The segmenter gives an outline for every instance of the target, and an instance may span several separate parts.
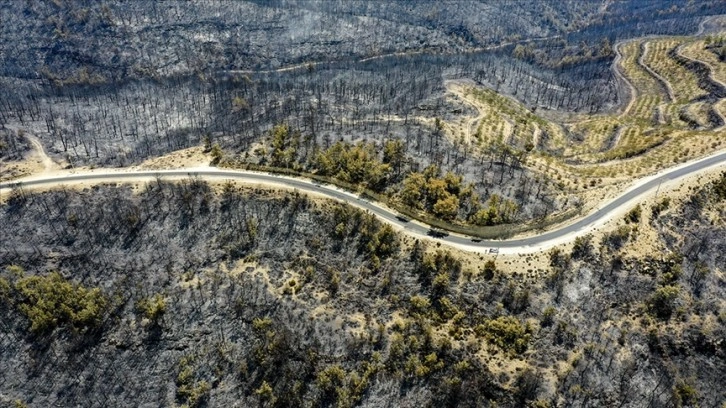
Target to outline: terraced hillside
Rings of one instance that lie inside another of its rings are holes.
[[[614,74],[631,95],[620,112],[601,115],[579,115],[561,123],[546,119],[548,113],[539,114],[535,107],[527,107],[514,100],[474,86],[450,82],[447,89],[454,97],[462,99],[479,111],[479,116],[449,125],[449,131],[455,137],[467,136],[473,146],[484,152],[503,147],[530,152],[529,166],[559,173],[558,179],[571,181],[569,191],[607,184],[629,177],[640,176],[721,149],[726,138],[724,113],[726,108],[726,62],[720,59],[719,51],[726,39],[726,35],[642,38],[615,44],[617,56],[613,69]],[[583,187],[573,180],[583,180]]]

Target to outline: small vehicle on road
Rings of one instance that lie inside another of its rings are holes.
[[[443,238],[449,235],[449,233],[443,230],[435,228],[432,228],[428,230],[428,235],[433,237],[436,238]]]
[[[396,219],[403,223],[408,223],[410,220],[407,218],[401,215],[396,215]]]
[[[483,241],[482,240],[481,238],[471,238],[471,241],[475,243],[479,243]]]

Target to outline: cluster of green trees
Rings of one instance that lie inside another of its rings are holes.
[[[108,304],[108,299],[99,288],[87,288],[79,284],[67,280],[59,273],[54,271],[44,276],[25,276],[21,267],[12,266],[7,269],[11,276],[11,280],[0,278],[0,300],[15,307],[26,317],[30,320],[32,333],[39,334],[50,332],[59,327],[67,325],[78,331],[95,328],[100,325]]]
[[[460,260],[452,255],[447,251],[438,251],[434,253],[423,253],[418,243],[413,252],[412,257],[422,288],[429,293],[430,297],[415,295],[409,299],[411,313],[441,323],[449,321],[456,323],[463,319],[464,315],[452,299],[451,285],[456,285],[462,272],[462,264]]]
[[[458,218],[479,225],[493,225],[511,222],[518,209],[517,205],[513,201],[501,198],[497,193],[491,195],[486,205],[482,204],[479,196],[473,189],[473,185],[462,183],[462,177],[449,172],[442,176],[438,166],[433,165],[428,167],[422,172],[412,172],[403,180],[403,187],[399,195],[402,202],[406,205],[415,209],[424,210],[444,220],[452,221]]]
[[[559,58],[555,58],[549,53],[541,49],[537,49],[530,43],[525,45],[519,43],[513,50],[511,55],[515,58],[547,66],[551,68],[560,68],[584,63],[594,60],[613,57],[615,53],[612,45],[606,36],[596,45],[587,43],[583,41],[577,44],[567,44],[566,41],[561,41],[565,51]]]
[[[148,298],[144,298],[137,302],[137,310],[146,318],[155,323],[157,323],[162,318],[166,311],[166,302],[164,298],[161,294],[156,294],[153,296]]]
[[[259,149],[258,154],[262,155],[261,164],[269,164],[270,166],[309,172],[337,179],[347,183],[359,185],[380,193],[399,177],[402,173],[405,162],[405,150],[403,144],[400,140],[387,141],[381,154],[374,143],[363,142],[356,144],[340,141],[335,143],[327,149],[320,149],[317,145],[313,146],[310,136],[303,138],[300,132],[291,130],[288,125],[284,124],[273,127],[270,133],[270,150]]]
[[[373,270],[378,270],[382,261],[394,254],[399,248],[398,237],[389,224],[383,224],[372,215],[348,206],[338,206],[333,211],[333,222],[334,226],[332,233],[336,240],[342,244],[347,239],[357,239],[357,243],[358,251],[367,255]]]
[[[405,178],[400,195],[401,200],[408,206],[417,209],[423,209],[445,220],[452,220],[458,217],[460,208],[469,202],[474,194],[470,185],[462,186],[462,177],[448,172],[442,178],[438,166],[432,165],[425,169],[422,173],[412,172]]]
[[[450,341],[445,338],[436,338],[433,328],[424,318],[414,321],[400,321],[393,325],[388,350],[388,356],[379,351],[373,351],[368,358],[351,367],[338,363],[320,364],[315,370],[314,382],[318,390],[318,405],[323,406],[349,407],[355,406],[370,388],[371,384],[380,373],[402,378],[409,384],[418,383],[433,380],[438,386],[433,388],[441,402],[448,401],[448,406],[455,406],[457,394],[465,394],[466,390],[460,390],[480,367],[466,359],[453,355]],[[275,398],[268,393],[264,396],[268,402]],[[264,390],[262,384],[260,395],[264,391],[272,391],[271,386]]]
[[[388,186],[391,169],[391,165],[380,161],[374,143],[366,143],[352,144],[340,141],[334,144],[329,148],[318,152],[315,156],[312,163],[313,170],[318,174],[335,178],[348,183],[364,186],[376,192],[381,192]]]
[[[462,273],[463,265],[461,260],[447,251],[425,252],[417,243],[412,250],[411,258],[424,293],[411,296],[408,301],[408,311],[413,321],[430,325],[447,325],[449,335],[454,339],[460,339],[464,328],[471,328],[480,336],[504,351],[513,355],[524,353],[529,346],[534,330],[529,324],[523,323],[513,315],[491,317],[466,315],[454,296],[457,283]],[[405,370],[410,366],[412,375],[419,376],[435,369],[434,359],[427,354],[415,356],[405,353],[406,343],[404,337],[394,334],[391,338],[390,357],[391,361],[401,361],[401,368]],[[486,266],[492,278],[496,272],[496,265],[489,261]],[[513,303],[521,296],[512,289],[507,289],[512,293]],[[519,308],[510,307],[513,313],[522,313],[527,306]],[[529,296],[529,292],[525,290],[520,292]],[[424,334],[430,331],[432,327],[428,327]],[[432,350],[426,349],[426,354]],[[513,287],[510,281],[509,287]]]
[[[681,293],[681,288],[678,282],[683,273],[682,262],[683,264],[683,255],[676,253],[672,253],[661,262],[657,272],[660,272],[659,285],[648,300],[647,304],[649,312],[656,317],[667,321],[672,315],[675,310],[677,300]]]
[[[412,256],[417,265],[416,269],[419,275],[419,278],[423,287],[428,287],[432,285],[436,277],[445,275],[455,280],[458,279],[462,269],[462,264],[460,260],[447,251],[438,251],[434,253],[423,253],[418,245],[414,249]],[[438,290],[438,294],[444,291]]]
[[[300,144],[301,135],[299,131],[291,132],[287,125],[278,125],[273,128],[271,134],[271,143],[270,162],[271,166],[288,168],[293,167],[296,163],[297,154]]]
[[[177,388],[176,393],[176,397],[178,401],[184,403],[184,406],[191,408],[202,406],[208,397],[209,393],[211,389],[211,385],[205,380],[197,380],[193,365],[194,360],[192,356],[186,356],[180,359],[176,381]]]
[[[471,220],[475,225],[494,225],[507,223],[511,223],[518,210],[518,207],[514,201],[503,198],[496,194],[492,194],[489,199],[485,208],[479,209],[474,215]]]
[[[379,372],[383,370],[384,366],[382,360],[382,356],[380,352],[373,352],[369,361],[364,361],[360,364],[359,371],[355,369],[347,371],[339,364],[332,364],[320,370],[316,376],[316,384],[320,391],[320,401],[324,404],[334,404],[339,407],[347,407],[354,406],[361,398],[369,387],[371,382]]]
[[[483,324],[477,326],[475,330],[478,334],[484,337],[491,343],[512,354],[521,354],[527,350],[533,331],[532,327],[528,323],[522,324],[515,316],[502,316],[488,321]]]
[[[477,225],[486,226],[511,222],[518,210],[516,203],[494,194],[484,204],[471,184],[463,183],[462,177],[451,172],[443,174],[438,166],[432,164],[422,172],[408,172],[404,143],[397,139],[385,141],[381,149],[373,143],[363,142],[355,144],[339,140],[326,149],[319,149],[297,131],[293,131],[286,125],[277,125],[270,132],[270,150],[259,149],[262,164],[325,176],[381,193],[402,182],[397,198],[403,204],[415,210],[422,210],[443,220],[469,222]]]

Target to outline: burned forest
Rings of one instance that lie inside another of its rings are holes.
[[[0,312],[0,406],[367,407],[449,406],[476,407],[722,407],[726,377],[726,227],[726,3],[708,0],[545,1],[181,0],[161,1],[31,0],[0,3]]]

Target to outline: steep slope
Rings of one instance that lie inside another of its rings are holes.
[[[573,246],[526,258],[487,258],[444,252],[396,235],[366,215],[337,204],[254,190],[239,191],[232,185],[211,186],[192,180],[179,184],[154,183],[134,189],[106,186],[83,191],[62,191],[15,196],[0,208],[1,305],[4,315],[0,359],[3,402],[19,400],[31,406],[64,405],[105,406],[151,405],[230,406],[379,406],[391,400],[403,405],[500,406],[587,404],[632,406],[713,405],[722,400],[725,325],[723,268],[726,179],[725,174],[684,200],[629,213],[627,223],[600,243],[584,237]],[[663,258],[631,254],[646,229],[654,228]],[[58,301],[55,287],[68,291]]]

